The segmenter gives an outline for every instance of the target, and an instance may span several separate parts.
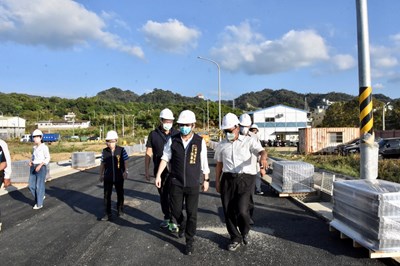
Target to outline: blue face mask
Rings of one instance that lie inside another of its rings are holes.
[[[191,127],[189,126],[181,126],[180,129],[180,133],[183,135],[188,135],[191,131]]]

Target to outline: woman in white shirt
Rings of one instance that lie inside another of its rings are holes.
[[[32,209],[37,210],[43,208],[43,203],[45,196],[45,180],[47,172],[47,166],[50,161],[50,156],[49,149],[43,142],[43,133],[39,130],[34,130],[32,134],[34,145],[32,153],[32,157],[29,163],[30,169],[29,184],[29,188],[35,200],[35,204]]]

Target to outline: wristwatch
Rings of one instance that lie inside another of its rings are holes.
[[[204,179],[205,182],[209,182],[211,180],[209,179]]]

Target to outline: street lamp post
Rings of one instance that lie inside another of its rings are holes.
[[[382,111],[382,130],[385,131],[385,116],[386,108],[390,110],[392,109],[392,105],[391,107],[390,102],[386,102],[388,103],[384,104]]]
[[[209,135],[209,99],[207,99],[207,131]]]
[[[199,56],[196,58],[208,61],[216,65],[218,69],[218,94],[219,116],[219,129],[221,129],[221,97],[220,80],[220,68],[219,64],[215,61],[210,59]]]

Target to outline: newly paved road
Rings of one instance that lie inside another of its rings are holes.
[[[391,259],[372,260],[368,258],[368,250],[353,248],[351,240],[341,240],[337,233],[329,232],[327,224],[288,198],[279,198],[263,184],[263,189],[267,195],[256,197],[255,225],[251,234],[251,244],[234,252],[226,251],[226,245],[230,242],[224,225],[220,199],[215,190],[213,181],[209,191],[200,195],[198,227],[194,255],[190,256],[183,255],[185,241],[159,228],[161,213],[158,194],[154,184],[144,180],[144,156],[136,156],[129,159],[129,171],[131,175],[125,184],[126,202],[126,215],[111,222],[97,221],[103,213],[102,204],[102,187],[98,180],[98,167],[59,178],[46,183],[46,197],[43,210],[32,210],[33,201],[28,189],[14,191],[0,197],[0,206],[2,213],[3,228],[0,234],[0,265],[195,265],[395,265]],[[210,158],[211,179],[214,180],[214,163]],[[113,199],[117,200],[114,192]]]

